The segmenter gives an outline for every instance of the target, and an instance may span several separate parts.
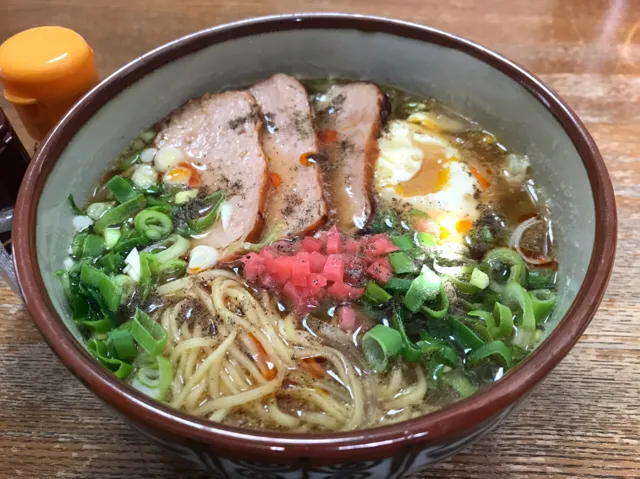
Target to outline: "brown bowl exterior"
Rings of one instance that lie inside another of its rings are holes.
[[[261,18],[208,29],[168,44],[131,63],[103,82],[79,102],[45,139],[27,171],[17,203],[14,230],[15,258],[18,278],[28,311],[47,342],[64,363],[82,383],[144,434],[206,469],[225,477],[288,478],[399,477],[450,456],[492,429],[557,365],[578,339],[594,315],[606,288],[614,258],[617,229],[613,189],[603,161],[592,139],[576,115],[558,96],[530,73],[495,53],[471,42],[437,30],[400,21],[342,14],[303,14]],[[84,123],[115,95],[153,70],[184,56],[220,42],[267,32],[304,29],[343,29],[383,33],[444,46],[479,59],[505,74],[521,85],[553,114],[572,141],[586,168],[595,204],[596,237],[593,252],[583,285],[566,315],[550,335],[521,366],[494,385],[470,398],[426,416],[407,422],[375,429],[332,434],[305,435],[258,432],[219,425],[186,415],[147,398],[119,381],[97,364],[71,334],[54,308],[45,288],[36,255],[35,237],[37,204],[48,176],[66,146]]]

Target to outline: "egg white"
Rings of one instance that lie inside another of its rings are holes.
[[[447,230],[451,241],[461,241],[463,237],[455,231],[457,222],[463,220],[475,221],[479,214],[477,209],[478,203],[474,196],[478,183],[466,164],[461,161],[462,157],[461,152],[456,148],[434,128],[430,128],[424,124],[401,120],[394,120],[389,125],[385,133],[379,140],[379,157],[376,165],[375,176],[376,188],[382,199],[390,202],[396,200],[426,213],[429,217]],[[419,172],[424,160],[424,153],[420,145],[438,146],[442,148],[443,159],[439,168],[448,168],[448,179],[439,191],[417,196],[402,196],[397,191],[398,186],[414,177]]]

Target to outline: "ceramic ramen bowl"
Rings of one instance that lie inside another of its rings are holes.
[[[209,471],[227,477],[293,478],[402,477],[450,456],[495,428],[566,355],[596,313],[611,271],[616,241],[616,213],[612,185],[596,145],[574,112],[549,88],[528,72],[498,54],[466,40],[428,27],[387,19],[339,14],[303,14],[260,18],[207,29],[166,44],[121,68],[84,97],[60,122],[41,145],[26,174],[17,203],[13,234],[17,277],[29,312],[49,345],[79,380],[126,420],[150,438]],[[314,78],[331,76],[369,80],[438,99],[487,128],[512,149],[530,155],[533,178],[548,198],[560,260],[558,302],[545,338],[526,361],[490,387],[469,398],[415,420],[373,429],[327,434],[292,434],[255,431],[224,426],[178,412],[150,399],[115,378],[87,353],[69,314],[54,272],[65,259],[72,232],[66,195],[72,190],[78,201],[86,201],[111,160],[142,130],[191,98],[230,87],[247,85],[278,72]]]

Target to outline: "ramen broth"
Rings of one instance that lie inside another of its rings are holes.
[[[88,203],[80,209],[71,198],[74,234],[69,257],[58,272],[75,321],[87,337],[87,348],[100,364],[143,393],[190,414],[231,425],[280,431],[323,432],[373,427],[418,417],[469,396],[501,379],[523,360],[541,338],[556,299],[557,264],[549,212],[532,177],[527,152],[512,152],[494,135],[437,100],[366,82],[297,79],[280,73],[245,90],[211,94],[191,101],[147,131],[140,133],[106,173]]]

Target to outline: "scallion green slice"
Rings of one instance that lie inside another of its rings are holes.
[[[109,180],[106,184],[106,186],[111,192],[119,203],[125,203],[125,202],[135,198],[138,194],[134,189],[132,185],[125,179],[120,176],[116,175]]]
[[[364,355],[374,372],[379,373],[383,372],[388,368],[389,361],[397,357],[403,349],[403,341],[399,332],[392,328],[379,324],[374,327],[365,334],[362,340],[362,348]]]
[[[74,199],[72,194],[69,194],[67,198],[70,206],[74,215],[79,215],[81,216],[85,214],[77,205]]]
[[[119,359],[124,360],[130,360],[134,358],[137,352],[132,334],[127,328],[119,328],[108,332],[107,336],[109,341],[116,353]]]
[[[442,282],[440,277],[426,265],[423,265],[420,275],[414,279],[403,300],[404,306],[410,311],[414,313],[420,310],[425,301],[433,300],[439,293]]]
[[[470,284],[480,289],[481,290],[485,289],[489,286],[490,282],[489,276],[478,268],[474,268],[472,272],[470,280]]]
[[[158,245],[158,247],[166,246],[166,248],[161,251],[153,254],[160,263],[164,263],[182,256],[186,254],[189,249],[191,244],[189,240],[177,234],[171,235]]]
[[[439,295],[431,302],[425,302],[422,308],[422,311],[429,316],[433,318],[439,319],[443,318],[448,314],[450,305],[448,296],[444,287],[444,285],[441,285]]]
[[[402,250],[410,250],[415,247],[412,235],[406,234],[402,235],[388,235],[393,244]]]
[[[101,216],[114,207],[113,203],[103,202],[97,202],[90,204],[87,208],[86,214],[93,220],[97,221]]]
[[[139,309],[136,310],[130,330],[133,337],[138,344],[150,355],[155,356],[161,353],[167,338],[167,333],[163,327],[152,319],[145,313]]]
[[[393,277],[385,284],[385,290],[395,293],[406,293],[409,289],[411,285],[412,281],[411,279],[406,279]]]
[[[459,320],[456,318],[451,318],[452,329],[454,334],[454,340],[464,349],[469,349],[473,350],[479,348],[486,343],[473,331]]]
[[[91,337],[87,343],[87,349],[94,358],[105,367],[113,372],[115,376],[121,379],[127,378],[133,369],[131,365],[126,362],[116,358],[110,357],[108,348],[105,342]]]
[[[123,274],[118,274],[113,279],[115,283],[119,285],[122,290],[121,304],[124,304],[133,294],[136,288],[136,283],[130,276]]]
[[[173,379],[173,366],[169,360],[161,356],[152,356],[143,353],[139,355],[134,363],[135,370],[130,381],[131,386],[148,396],[154,399],[162,401],[165,400],[170,386]]]
[[[478,389],[467,377],[464,373],[458,370],[453,370],[442,375],[442,381],[450,387],[460,395],[460,397],[465,398],[470,396],[476,393]]]
[[[77,324],[83,326],[87,328],[93,333],[102,334],[107,333],[112,330],[114,326],[113,321],[109,318],[102,318],[95,320],[82,320],[76,321]],[[87,304],[85,300],[78,298],[77,299],[82,302],[86,305]],[[74,316],[76,315],[77,311],[74,311]]]
[[[544,322],[555,305],[557,296],[555,292],[548,289],[538,289],[536,290],[529,291],[529,295],[531,299],[534,316],[537,324]]]
[[[135,216],[134,223],[135,228],[138,234],[145,235],[150,241],[157,241],[167,236],[172,232],[174,227],[171,218],[163,213],[149,208],[140,212]]]
[[[127,201],[108,211],[95,223],[94,228],[97,234],[102,234],[105,228],[112,225],[119,225],[145,207],[146,201],[143,195],[141,194]]]
[[[115,282],[104,273],[98,269],[84,262],[81,269],[80,282],[97,289],[104,302],[108,309],[114,312],[117,310],[120,305],[122,290]]]
[[[372,280],[369,280],[366,285],[365,290],[365,297],[370,301],[376,304],[383,304],[389,301],[393,297],[389,293]]]
[[[556,287],[558,270],[551,268],[537,268],[528,270],[527,277],[527,287],[530,289],[552,289]]]
[[[122,235],[120,228],[106,228],[103,233],[106,248],[111,249],[116,246],[120,239]]]
[[[498,276],[506,271],[509,275],[507,281],[515,281],[521,285],[525,283],[527,275],[527,268],[525,263],[521,256],[515,251],[509,248],[495,248],[487,253],[484,261],[489,267],[489,271],[490,285],[491,289],[497,292],[502,292],[506,285],[506,281]],[[506,274],[501,275],[506,277]]]
[[[403,356],[406,361],[411,363],[419,361],[422,355],[421,350],[408,339],[404,325],[404,321],[402,316],[398,309],[394,309],[391,320],[392,326],[395,329],[400,333],[404,345],[403,352]]]
[[[415,273],[419,271],[419,267],[414,261],[406,252],[402,251],[396,251],[398,252],[393,252],[388,255],[389,260],[393,270],[396,274]]]
[[[471,366],[475,366],[486,360],[490,359],[498,363],[507,370],[512,367],[512,359],[511,350],[501,340],[497,340],[483,345],[478,348],[471,351],[467,357],[467,364]]]
[[[210,229],[218,218],[220,207],[224,201],[224,194],[220,191],[218,191],[202,199],[207,205],[208,210],[205,215],[200,218],[193,220],[189,220],[187,221],[189,228],[191,234],[200,234],[205,232]]]
[[[434,235],[430,233],[425,232],[421,232],[417,234],[418,245],[424,248],[431,249],[435,248],[437,245],[437,241]]]
[[[82,250],[82,258],[96,258],[100,256],[105,250],[106,246],[105,241],[101,236],[90,234],[88,234],[85,238]]]
[[[501,303],[509,307],[511,311],[516,313],[516,316],[519,321],[519,327],[527,331],[533,332],[536,328],[536,323],[531,298],[524,288],[516,281],[511,280],[507,282],[500,296]]]

